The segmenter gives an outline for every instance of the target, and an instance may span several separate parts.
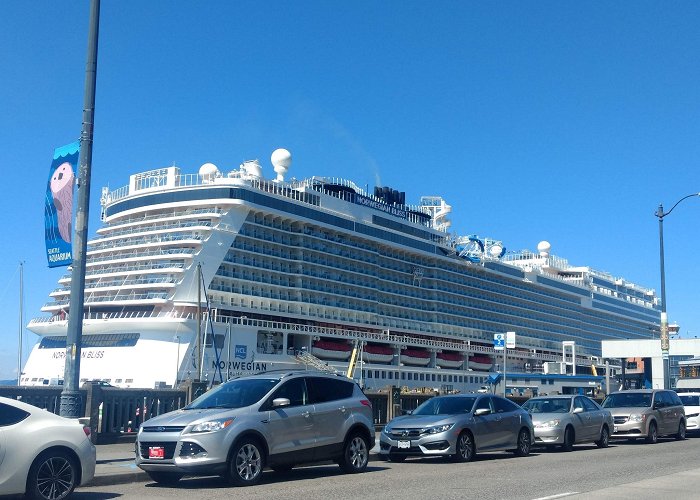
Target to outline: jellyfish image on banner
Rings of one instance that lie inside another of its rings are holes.
[[[50,182],[50,188],[57,213],[58,225],[59,232],[63,240],[69,243],[71,242],[72,214],[73,185],[74,181],[74,175],[72,167],[69,162],[63,162],[55,171]]]

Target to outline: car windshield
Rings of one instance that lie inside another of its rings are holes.
[[[470,412],[477,397],[434,397],[418,406],[412,413],[412,415],[450,415],[466,413]]]
[[[204,394],[185,407],[186,410],[195,409],[220,408],[240,408],[249,406],[259,401],[279,382],[279,378],[256,378],[252,379],[239,379],[230,381],[220,385]]]
[[[651,407],[652,393],[637,393],[631,392],[627,393],[623,392],[621,393],[611,394],[605,399],[602,406],[605,408],[639,407]]]
[[[679,396],[682,402],[685,406],[700,406],[700,396],[696,395],[687,395],[679,394]]]
[[[547,398],[545,399],[530,399],[521,406],[532,414],[539,413],[568,413],[571,405],[571,398]]]

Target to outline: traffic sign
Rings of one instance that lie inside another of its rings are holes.
[[[510,332],[506,332],[506,347],[509,349],[515,348],[516,340],[515,342],[516,334],[516,333],[512,331],[508,331]]]
[[[505,346],[505,334],[501,333],[494,333],[494,349],[497,350],[504,350]]]

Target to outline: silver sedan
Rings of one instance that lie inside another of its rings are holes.
[[[380,436],[380,453],[383,457],[392,461],[401,461],[410,456],[452,456],[455,460],[464,462],[472,460],[477,452],[486,451],[509,450],[520,456],[529,455],[533,433],[532,422],[528,413],[516,404],[500,396],[485,394],[473,394],[440,396],[429,399],[409,414],[395,418],[386,425]]]
[[[76,486],[90,482],[94,475],[96,460],[96,450],[89,438],[89,428],[83,426],[76,420],[61,417],[40,408],[21,402],[6,398],[0,396],[0,496],[5,495],[26,494],[27,498],[47,500],[62,500],[70,496]]]
[[[532,398],[522,405],[531,414],[534,426],[535,438],[535,445],[559,446],[566,451],[571,451],[574,444],[593,442],[599,447],[604,448],[608,446],[611,431],[614,427],[613,418],[610,411],[602,408],[594,401],[588,397],[575,395],[547,396]]]

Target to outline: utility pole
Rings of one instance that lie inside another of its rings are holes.
[[[100,0],[91,0],[83,114],[83,120],[80,141],[78,188],[78,203],[76,215],[69,313],[64,374],[64,384],[60,401],[60,416],[75,418],[81,417],[82,403],[78,385],[80,370],[84,300],[84,289],[86,262],[88,220],[89,210],[95,98],[99,23]]]

